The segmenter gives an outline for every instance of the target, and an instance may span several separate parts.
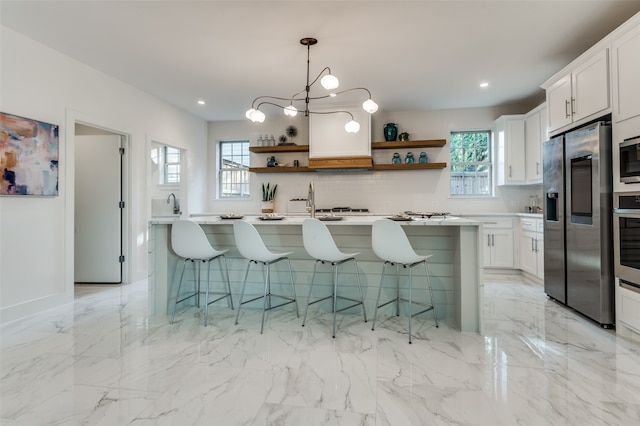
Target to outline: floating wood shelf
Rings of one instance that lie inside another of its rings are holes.
[[[423,164],[417,163],[419,164],[376,164],[369,170],[373,171],[377,171],[386,170],[384,171],[416,170],[441,169],[446,168],[447,163],[429,163]],[[281,173],[304,172],[315,172],[318,170],[307,167],[250,167],[248,171],[255,173]]]
[[[377,142],[372,142],[372,149],[393,149],[416,148],[420,148],[443,147],[446,143],[446,139],[438,139],[436,140],[426,140],[404,141]]]
[[[428,169],[442,169],[447,167],[447,163],[441,162],[436,162],[432,163],[425,163],[403,164],[375,164],[371,170],[405,170]]]
[[[447,167],[447,163],[440,163],[436,162],[432,163],[396,164],[375,164],[371,166],[371,157],[366,157],[368,162],[360,164],[352,158],[349,162],[344,159],[309,159],[310,167],[250,167],[249,171],[255,173],[283,173],[306,172],[314,172],[318,169],[326,168],[359,167],[367,168],[373,171],[379,170],[392,171],[400,170],[443,169]],[[372,142],[371,146],[372,150],[387,149],[430,148],[442,147],[447,144],[445,139],[437,139],[435,140],[395,141],[385,142]],[[249,147],[249,150],[254,153],[274,153],[297,152],[309,152],[309,145],[278,145],[276,146],[257,146]]]
[[[309,152],[309,145],[283,145],[281,146],[255,146],[249,147],[249,152],[260,153],[272,153],[295,152]]]
[[[281,173],[302,172],[312,172],[316,171],[307,167],[250,167],[248,172],[259,173]]]

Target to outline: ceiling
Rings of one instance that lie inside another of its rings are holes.
[[[371,91],[381,110],[400,111],[479,107],[523,103],[535,105],[545,99],[540,84],[640,10],[640,1],[622,0],[545,0],[349,1],[219,1],[215,0],[185,1],[62,1],[0,0],[0,20],[3,25],[209,121],[242,119],[254,98],[260,95],[287,97],[305,89],[307,49],[299,43],[302,37],[316,37],[320,42],[311,48],[311,79],[328,65],[341,82],[340,89],[364,86]],[[313,93],[321,96],[323,89],[314,87]],[[490,84],[486,89],[478,86],[484,80]],[[195,102],[200,99],[207,101],[203,107]]]

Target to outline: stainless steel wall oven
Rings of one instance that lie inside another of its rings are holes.
[[[640,182],[640,136],[636,136],[624,140],[619,146],[619,151],[620,181],[626,183],[636,183]]]
[[[614,252],[615,274],[620,280],[620,285],[636,292],[640,293],[640,192],[621,192],[614,195]]]

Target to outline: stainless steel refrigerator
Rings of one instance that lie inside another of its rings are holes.
[[[543,191],[545,199],[544,214],[544,239],[545,291],[549,296],[587,316],[605,327],[615,324],[613,261],[611,138],[611,127],[603,122],[597,122],[572,131],[545,142],[543,146]]]

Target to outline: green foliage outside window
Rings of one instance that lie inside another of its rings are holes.
[[[451,132],[450,137],[451,188],[451,195],[492,195],[492,190],[491,177],[492,173],[491,152],[491,135],[489,131],[464,131],[460,132]]]

